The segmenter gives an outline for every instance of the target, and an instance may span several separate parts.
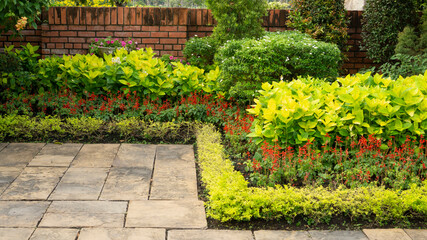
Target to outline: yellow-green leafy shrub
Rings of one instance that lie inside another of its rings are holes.
[[[202,180],[208,193],[208,200],[206,204],[207,216],[224,222],[232,220],[245,221],[253,219],[264,219],[269,220],[283,218],[290,222],[294,221],[296,217],[302,217],[311,223],[327,222],[333,217],[338,215],[347,216],[354,220],[367,220],[382,224],[393,221],[402,221],[417,217],[427,216],[427,181],[420,187],[413,185],[410,189],[402,191],[390,190],[379,187],[362,187],[354,189],[339,188],[335,190],[321,187],[315,188],[308,187],[298,188],[287,186],[280,186],[264,188],[248,187],[248,183],[240,173],[234,170],[231,161],[225,158],[219,132],[215,131],[212,126],[205,126],[197,130],[198,159],[201,169]]]
[[[259,98],[255,100],[256,104],[248,111],[257,117],[254,122],[252,131],[249,136],[255,138],[258,143],[264,140],[277,141],[284,145],[297,145],[307,141],[322,143],[327,142],[326,134],[351,138],[363,135],[373,135],[388,140],[391,136],[395,136],[402,142],[406,139],[406,135],[415,136],[424,134],[427,129],[427,82],[427,70],[424,75],[420,75],[403,78],[402,77],[395,81],[384,78],[380,75],[372,76],[368,73],[340,78],[332,84],[325,81],[309,78],[302,78],[288,83],[284,82],[263,83]]]

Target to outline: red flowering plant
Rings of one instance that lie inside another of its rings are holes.
[[[334,142],[328,141],[323,145],[321,151],[313,147],[313,143],[308,141],[302,146],[295,148],[290,146],[283,148],[276,143],[272,144],[264,142],[260,150],[247,163],[247,170],[251,171],[250,178],[255,185],[262,186],[273,186],[277,184],[287,184],[295,186],[327,186],[333,188],[340,186],[352,187],[367,186],[382,186],[395,189],[407,189],[413,184],[420,185],[427,177],[426,158],[427,160],[426,141],[422,135],[419,139],[412,139],[408,136],[403,144],[399,145],[393,138],[383,144],[382,140],[371,135],[366,138],[362,136],[356,141],[348,139],[344,140],[337,136]]]
[[[124,48],[129,51],[136,50],[138,50],[137,45],[138,43],[130,38],[127,39],[129,40],[120,40],[116,38],[112,40],[112,37],[109,37],[105,38],[95,38],[89,46],[89,53],[91,54],[95,54],[101,57],[102,57],[102,53],[101,55],[99,48],[111,48],[113,49]]]

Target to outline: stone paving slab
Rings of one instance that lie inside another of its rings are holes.
[[[113,162],[113,167],[119,167],[130,168],[128,167],[137,168],[148,168],[153,169],[154,160],[156,152],[156,145],[129,144],[121,144],[118,152]]]
[[[157,146],[156,157],[156,165],[158,160],[169,162],[174,162],[179,163],[183,161],[195,162],[193,146],[191,145],[159,145]]]
[[[0,167],[0,196],[3,192],[21,173],[23,171],[22,168],[10,167]]]
[[[30,240],[74,240],[76,239],[79,232],[79,229],[64,228],[37,228],[30,238]]]
[[[117,168],[113,167],[111,169],[100,197],[100,200],[148,200],[152,170],[151,168]]]
[[[202,201],[181,201],[159,200],[160,201],[152,200],[147,201],[130,201],[126,222],[126,227],[141,227],[148,228],[152,227],[180,229],[184,228],[205,229],[207,226],[204,205]]]
[[[257,240],[312,240],[309,233],[306,231],[286,231],[266,230],[259,230],[261,231],[256,231],[254,232],[255,238]]]
[[[36,227],[36,226],[48,207],[51,202],[43,201],[0,201],[0,227],[20,227],[24,228],[29,227]]]
[[[406,232],[401,229],[363,229],[363,231],[369,239],[374,240],[411,240],[411,239],[406,233]]]
[[[68,167],[74,159],[80,150],[83,144],[46,144],[43,148],[34,158],[29,164],[29,166],[37,166],[58,167]]]
[[[404,230],[411,239],[412,237],[412,240],[427,240],[427,229],[404,229]]]
[[[0,143],[0,151],[4,149],[2,148],[4,148],[9,144],[7,143]]]
[[[27,167],[19,176],[3,193],[0,198],[2,200],[46,200],[60,180],[60,179],[68,168],[46,167]]]
[[[0,151],[0,167],[17,167],[24,168],[34,157],[42,148],[46,144],[42,143],[10,143],[7,147]]]
[[[236,240],[252,240],[254,239],[251,231],[235,230],[169,230],[168,233],[168,240],[231,240],[229,239]]]
[[[368,240],[368,239],[362,231],[338,231],[318,230],[311,230],[309,231],[308,231],[310,235],[313,240]]]
[[[35,228],[0,228],[0,239],[3,240],[28,240],[31,234],[33,233],[34,229]]]
[[[197,200],[198,196],[197,185],[197,181],[196,170],[191,168],[190,169],[186,168],[181,171],[176,171],[176,173],[170,173],[158,171],[154,170],[152,188],[151,186],[150,200],[155,200],[162,199],[166,200],[183,199],[190,199]]]
[[[111,167],[114,159],[118,151],[120,144],[85,144],[80,151],[71,165],[73,167],[77,167],[81,168],[85,167],[90,168],[102,168]]]
[[[83,228],[80,233],[79,240],[165,240],[166,236],[166,233],[165,229],[139,228]]]
[[[102,189],[109,170],[109,168],[69,168],[54,191],[49,198],[51,200],[97,200],[100,194]]]
[[[41,227],[59,227],[66,228],[73,227],[71,228],[80,227],[123,227],[126,210],[127,206],[127,202],[99,201],[54,201],[48,209],[40,224]]]

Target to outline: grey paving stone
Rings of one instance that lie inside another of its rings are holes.
[[[60,228],[37,228],[31,237],[30,240],[75,240],[77,237],[79,230],[80,229]]]
[[[73,227],[123,227],[124,221],[124,216],[126,212],[127,202],[97,201],[54,201],[48,209],[40,224],[41,227],[60,227],[64,228]]]
[[[147,228],[143,229],[139,228],[83,228],[80,233],[79,240],[165,240],[166,236],[166,232],[165,229],[153,229]]]
[[[194,153],[193,146],[191,145],[159,145],[157,146],[156,157],[156,163],[157,165],[157,160],[163,160],[169,162],[178,162],[187,161],[194,162]]]
[[[65,172],[67,168],[49,167],[27,167],[19,176],[4,192],[1,196],[0,200],[46,200],[53,190]]]
[[[257,240],[311,240],[310,234],[306,231],[284,231],[264,230],[259,230],[261,231],[256,231],[254,232],[255,238]]]
[[[130,201],[126,222],[126,227],[146,227],[173,228],[180,229],[184,228],[205,229],[207,225],[204,206],[202,201],[181,201],[159,200],[160,201],[152,200],[147,201]]]
[[[35,228],[0,228],[0,239],[3,240],[28,240],[31,234],[33,233],[34,229]]]
[[[156,153],[156,145],[132,144],[121,144],[118,152],[113,162],[113,167],[119,167],[130,168],[128,167],[137,168],[135,167],[142,168],[148,168],[153,169],[154,158]]]
[[[111,166],[119,148],[120,144],[85,144],[80,151],[71,165],[73,167],[81,167],[96,168],[111,167]]]
[[[9,185],[19,176],[23,169],[22,168],[10,167],[0,167],[0,196]]]
[[[312,239],[315,240],[368,240],[368,238],[364,235],[362,231],[332,231],[324,230],[326,231],[320,230],[310,230],[309,233]]]
[[[103,186],[108,173],[109,168],[69,168],[54,191],[49,198],[51,200],[97,200],[99,196]]]
[[[197,187],[197,183],[196,168],[183,168],[178,166],[169,168],[172,171],[165,171],[165,169],[159,170],[160,166],[156,165],[154,170],[152,188],[151,186],[150,200],[161,199],[167,200],[180,199],[192,199],[197,200],[198,196]]]
[[[404,229],[404,230],[411,239],[412,237],[412,240],[427,240],[427,229]]]
[[[0,151],[4,149],[2,148],[4,148],[9,144],[7,143],[0,143]]]
[[[41,149],[45,144],[43,143],[10,143],[7,147],[0,151],[0,166],[7,167],[19,167],[24,168],[34,157]]]
[[[370,240],[411,240],[411,238],[401,229],[363,229],[363,231]]]
[[[229,239],[238,240],[253,240],[252,232],[250,231],[223,230],[169,230],[168,233],[168,240],[231,240]]]
[[[29,164],[29,166],[44,166],[55,167],[53,166],[60,167],[68,167],[78,153],[82,146],[82,144],[46,144],[43,148],[34,158]]]
[[[148,200],[152,170],[151,168],[117,168],[113,167],[111,169],[100,197],[101,200]]]
[[[44,202],[38,201],[0,201],[0,227],[35,227],[44,214],[50,203],[45,201]]]

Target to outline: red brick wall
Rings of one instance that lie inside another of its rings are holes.
[[[137,41],[140,48],[151,47],[160,55],[167,54],[182,57],[182,50],[187,39],[196,35],[202,37],[211,34],[215,21],[210,11],[206,9],[164,8],[128,8],[124,7],[112,8],[70,7],[53,7],[43,14],[43,23],[36,30],[28,28],[22,32],[23,38],[14,38],[9,35],[0,36],[0,49],[12,44],[18,46],[29,42],[34,45],[40,45],[42,56],[68,54],[87,53],[89,45],[94,38],[103,38],[109,36],[123,40],[130,37]],[[349,28],[350,39],[348,43],[351,48],[347,54],[348,58],[344,66],[349,73],[356,73],[360,68],[369,67],[373,63],[366,58],[366,53],[360,50],[361,17],[362,11],[351,11],[347,13],[351,21]],[[263,24],[267,31],[280,31],[288,29],[285,24],[288,14],[287,10],[271,10],[264,20]]]

